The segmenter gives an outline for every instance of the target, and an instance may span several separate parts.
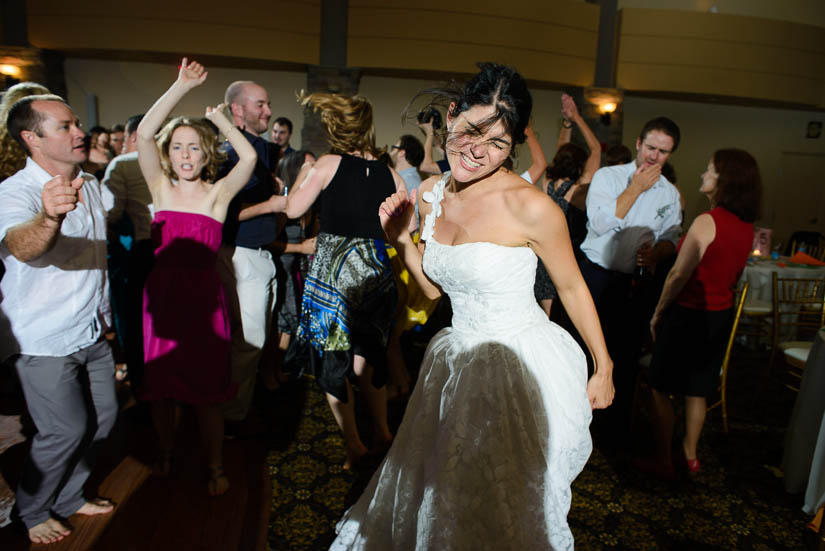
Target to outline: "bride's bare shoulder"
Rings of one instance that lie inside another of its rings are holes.
[[[419,188],[419,197],[423,192],[427,191],[431,191],[437,182],[441,179],[441,175],[433,175],[426,179],[420,184]]]
[[[533,185],[527,182],[515,174],[515,179],[522,182],[512,181],[506,192],[504,202],[507,209],[517,220],[527,224],[531,224],[537,221],[556,217],[561,215],[561,211],[548,195]]]

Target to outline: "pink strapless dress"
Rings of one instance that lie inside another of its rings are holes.
[[[158,211],[152,224],[151,233],[155,251],[155,264],[144,287],[143,318],[145,374],[140,396],[144,400],[174,399],[187,404],[204,404],[222,402],[235,395],[236,387],[231,381],[230,356],[230,329],[224,287],[216,271],[217,253],[221,243],[222,224],[206,215],[173,211]]]

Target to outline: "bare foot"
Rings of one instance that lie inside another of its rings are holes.
[[[368,450],[360,441],[358,446],[353,448],[347,448],[346,453],[347,458],[342,467],[345,470],[351,470],[368,454]]]
[[[71,529],[56,519],[50,518],[49,519],[29,529],[28,532],[30,540],[34,543],[45,544],[53,543],[61,540],[71,533]]]
[[[89,516],[91,516],[110,513],[114,508],[114,503],[106,498],[96,498],[87,502],[77,510],[75,514],[79,514]]]
[[[209,466],[210,474],[210,478],[208,484],[208,491],[210,496],[217,497],[226,493],[229,489],[230,485],[228,479],[225,474],[222,466],[214,466],[216,467]]]

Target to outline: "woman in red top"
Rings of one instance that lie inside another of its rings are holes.
[[[702,176],[700,191],[710,199],[711,210],[697,217],[680,243],[677,259],[667,278],[650,325],[655,344],[649,379],[654,399],[654,422],[657,437],[656,458],[640,466],[668,479],[674,476],[671,442],[675,417],[668,394],[684,395],[686,402],[686,428],[682,448],[689,472],[695,473],[700,470],[696,449],[706,413],[706,396],[716,389],[722,360],[733,317],[733,290],[745,266],[753,239],[753,222],[759,217],[762,190],[760,174],[755,160],[748,152],[735,149],[723,149],[715,152]]]

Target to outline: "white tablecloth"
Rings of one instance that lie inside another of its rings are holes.
[[[808,358],[786,437],[782,466],[785,477],[785,487],[788,492],[795,493],[805,491],[804,512],[813,515],[825,502],[825,330],[820,330],[815,339]]]
[[[759,260],[747,265],[741,278],[750,284],[746,303],[770,303],[772,299],[772,275],[775,271],[780,278],[804,279],[825,277],[825,267],[810,267],[790,266],[786,265],[782,267],[778,265],[779,261]]]

